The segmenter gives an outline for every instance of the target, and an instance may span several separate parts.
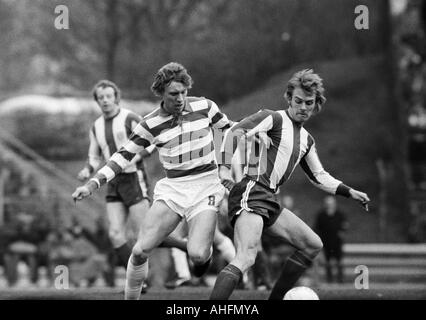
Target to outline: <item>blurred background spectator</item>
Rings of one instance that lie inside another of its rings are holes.
[[[323,207],[316,215],[316,221],[314,227],[314,229],[320,237],[323,242],[323,251],[325,259],[324,267],[325,267],[326,280],[330,283],[336,281],[340,283],[344,283],[344,272],[342,263],[343,255],[344,234],[348,229],[348,223],[345,215],[337,206],[337,202],[334,196],[328,196],[324,198]]]

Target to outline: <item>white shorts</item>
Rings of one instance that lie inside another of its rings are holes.
[[[188,221],[201,212],[207,210],[212,210],[217,212],[225,193],[225,188],[221,183],[216,170],[211,173],[179,178],[163,178],[157,182],[154,191],[154,202],[160,200],[164,201],[170,208],[180,216]]]

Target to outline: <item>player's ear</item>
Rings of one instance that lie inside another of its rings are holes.
[[[287,91],[286,91],[283,96],[284,100],[286,101],[289,106],[290,106],[291,98],[291,94]]]

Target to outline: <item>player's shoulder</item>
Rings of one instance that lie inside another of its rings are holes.
[[[142,119],[144,121],[148,121],[146,120],[152,119],[160,115],[160,107],[158,107],[149,113],[143,116]]]
[[[265,112],[263,113],[274,115],[279,114],[277,110],[275,110],[268,108],[261,107],[259,111],[261,112]]]
[[[99,117],[94,120],[92,124],[92,128],[96,126],[105,121],[105,119],[103,115],[100,115]]]
[[[123,113],[123,116],[134,119],[136,120],[136,119],[140,121],[142,118],[142,116],[135,112],[129,109],[125,108],[121,108],[121,112]]]
[[[124,115],[133,114],[137,114],[131,110],[126,108],[120,107],[120,112]]]
[[[282,115],[279,112],[279,111],[267,108],[260,107],[257,113],[258,115],[267,118],[265,117],[272,116],[273,120],[281,119]]]
[[[189,105],[192,111],[195,111],[210,110],[213,105],[216,105],[213,100],[209,99],[205,97],[201,97],[189,96],[191,97],[187,97],[187,102]]]
[[[202,96],[198,97],[200,96],[188,96],[187,98],[187,102],[190,103],[198,102],[203,101],[208,101],[211,100],[207,98]]]

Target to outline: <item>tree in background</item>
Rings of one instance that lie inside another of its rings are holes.
[[[330,0],[317,1],[313,0],[237,0],[233,1],[217,0],[126,0],[71,1],[55,0],[34,1],[24,0],[17,2],[0,0],[1,14],[4,18],[0,38],[0,57],[9,66],[6,73],[0,76],[0,92],[18,92],[17,88],[43,91],[52,94],[57,94],[85,92],[89,85],[100,78],[109,78],[119,83],[127,95],[135,98],[146,97],[153,98],[149,90],[151,80],[147,75],[152,74],[164,63],[174,60],[184,63],[192,72],[197,83],[193,93],[202,92],[217,99],[220,103],[243,95],[272,75],[295,64],[306,61],[332,59],[380,52],[381,27],[378,2],[373,0],[364,1],[370,10],[370,31],[362,33],[354,29],[354,9],[359,3],[355,0],[340,1]],[[59,30],[54,27],[56,5],[66,5],[69,10],[69,30]]]

